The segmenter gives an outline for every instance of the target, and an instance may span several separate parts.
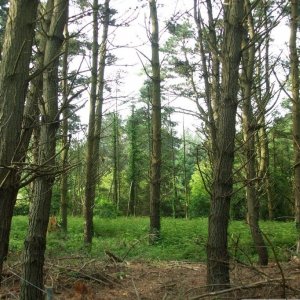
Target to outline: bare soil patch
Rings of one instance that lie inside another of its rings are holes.
[[[47,260],[45,267],[45,284],[53,295],[53,299],[91,299],[95,300],[126,299],[135,299],[139,300],[154,299],[239,299],[253,298],[276,299],[282,298],[291,299],[300,299],[300,264],[294,261],[283,263],[279,266],[273,262],[267,267],[249,266],[233,263],[231,265],[231,273],[232,287],[229,291],[218,294],[208,294],[206,283],[206,265],[202,263],[196,263],[172,261],[168,262],[144,262],[138,261],[130,262],[100,261],[79,257],[69,257],[64,259]],[[6,263],[3,280],[0,292],[0,299],[18,299],[21,273],[21,264],[15,261]]]

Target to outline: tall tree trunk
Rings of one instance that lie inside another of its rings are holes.
[[[174,219],[176,216],[176,206],[178,202],[178,196],[177,181],[176,162],[175,145],[174,141],[175,139],[173,130],[171,127],[171,131],[170,133],[171,137],[171,141],[172,159],[172,180],[173,186],[172,209],[172,215]],[[170,117],[170,121],[171,123],[171,119]]]
[[[150,15],[152,27],[151,32],[151,41],[152,57],[151,61],[152,71],[152,121],[151,119],[152,127],[152,147],[151,170],[150,195],[150,229],[149,240],[150,244],[154,243],[160,236],[160,196],[161,174],[161,95],[160,80],[161,82],[160,73],[159,48],[159,33],[157,13],[156,0],[149,0]]]
[[[186,141],[185,132],[185,128],[184,119],[183,122],[183,171],[184,179],[185,203],[185,218],[188,219],[189,211],[189,207],[188,190],[187,171],[186,166]]]
[[[16,154],[20,149],[20,138],[25,100],[28,84],[29,66],[32,50],[32,44],[34,32],[38,1],[28,1],[12,0],[10,3],[9,14],[5,32],[0,69],[0,130],[1,134],[0,145],[0,238],[0,281],[4,261],[7,255],[12,216],[18,190],[18,184],[19,174],[17,170],[9,167],[13,165],[16,160]]]
[[[104,7],[104,14],[102,38],[99,57],[99,73],[98,70],[98,52],[99,48],[98,41],[98,13],[99,7],[98,0],[94,0],[93,5],[93,26],[92,65],[92,79],[91,83],[90,106],[89,124],[88,133],[88,147],[86,159],[87,163],[85,192],[84,215],[85,219],[84,236],[84,242],[91,245],[93,236],[93,209],[95,198],[96,187],[98,179],[99,157],[100,142],[102,118],[103,95],[105,82],[104,78],[104,74],[106,63],[107,42],[109,22],[110,15],[109,0],[105,0]],[[97,90],[97,84],[98,86],[98,93]]]
[[[208,228],[207,257],[207,281],[211,290],[218,290],[226,288],[230,284],[229,269],[229,258],[227,246],[227,235],[230,205],[230,201],[233,189],[233,175],[234,147],[237,104],[238,80],[238,73],[241,55],[241,45],[243,30],[242,22],[243,16],[243,1],[229,0],[224,7],[224,36],[222,54],[222,89],[221,104],[219,109],[219,113],[217,137],[213,171],[213,186]]]
[[[46,236],[50,210],[53,183],[54,183],[56,167],[55,161],[56,133],[59,126],[58,103],[58,65],[59,61],[58,56],[60,54],[63,37],[63,30],[67,20],[67,16],[68,0],[49,0],[52,9],[45,13],[51,14],[51,21],[47,37],[44,57],[43,86],[43,98],[40,104],[41,118],[41,125],[39,149],[39,158],[38,163],[43,176],[37,178],[34,187],[33,203],[30,215],[29,226],[25,243],[23,271],[23,278],[20,297],[22,299],[42,299],[44,295],[43,277],[44,255],[46,247]]]
[[[136,166],[137,160],[136,156],[137,152],[137,125],[135,113],[134,108],[134,106],[132,106],[132,111],[130,121],[130,129],[129,127],[130,141],[130,174],[129,176],[130,180],[130,188],[129,195],[128,208],[127,215],[131,215],[131,216],[135,215],[136,209],[136,203],[137,181],[137,174],[136,176],[137,168],[137,164]]]
[[[241,79],[242,97],[243,101],[242,105],[243,117],[243,125],[244,145],[246,161],[246,177],[247,183],[246,188],[246,192],[248,215],[248,221],[253,241],[254,241],[255,247],[259,257],[259,263],[262,265],[268,265],[268,254],[264,239],[259,226],[259,209],[260,205],[256,181],[256,156],[255,145],[256,121],[253,115],[253,110],[251,101],[253,93],[253,86],[252,86],[254,74],[255,54],[255,43],[253,42],[255,37],[254,27],[252,14],[250,6],[250,2],[246,0],[247,21],[245,25],[245,33],[248,33],[250,40],[250,46],[247,42],[247,36],[244,36],[243,43],[243,47],[244,49],[242,57],[242,70]]]
[[[95,111],[97,94],[98,58],[98,52],[99,48],[98,43],[98,15],[99,7],[98,0],[93,0],[93,31],[92,54],[91,84],[90,97],[90,106],[87,141],[86,168],[85,200],[84,203],[84,217],[85,221],[84,228],[84,242],[87,244],[91,244],[93,235],[93,207],[95,198],[96,180],[95,168],[93,158],[94,160],[95,128]]]
[[[207,11],[209,27],[209,32],[206,38],[209,39],[209,43],[210,47],[205,48],[206,43],[204,40],[203,32],[204,32],[202,23],[201,10],[199,7],[199,0],[194,0],[194,19],[197,26],[197,39],[199,46],[203,73],[205,92],[205,98],[208,109],[207,117],[204,118],[206,124],[209,129],[210,143],[209,155],[211,162],[216,154],[214,152],[217,148],[216,144],[217,136],[216,138],[218,124],[219,114],[221,88],[220,83],[220,58],[214,50],[218,48],[218,45],[216,33],[216,23],[213,17],[212,5],[210,0],[206,0]],[[207,56],[207,52],[211,52],[210,62]],[[201,112],[201,105],[197,102],[199,112]],[[211,72],[209,72],[210,68],[211,63]],[[214,46],[214,49],[209,48]],[[209,82],[211,77],[211,83]]]
[[[297,253],[300,254],[300,103],[299,90],[300,86],[299,71],[299,59],[297,49],[297,32],[299,21],[299,16],[298,11],[299,1],[295,0],[291,0],[291,13],[290,28],[291,32],[289,44],[290,52],[291,76],[292,94],[292,98],[293,104],[292,108],[293,128],[294,161],[294,185],[295,213],[295,217],[296,227],[298,235],[297,240]]]
[[[116,110],[114,114],[113,121],[113,201],[117,208],[119,207],[119,196],[120,198],[119,189],[119,183],[120,185],[119,178],[119,128],[119,124],[118,120],[119,118]]]
[[[61,207],[61,224],[63,232],[67,232],[68,222],[68,175],[66,169],[68,163],[69,139],[70,139],[68,135],[69,131],[69,119],[68,121],[70,110],[67,108],[69,107],[68,98],[68,64],[69,48],[69,44],[68,21],[65,26],[64,34],[65,38],[64,51],[62,63],[62,99],[63,105],[62,118],[63,116],[62,123],[62,152],[61,156],[63,172],[61,178],[61,199],[60,203]]]
[[[259,190],[259,194],[266,193],[268,210],[268,217],[271,221],[274,217],[274,193],[271,181],[270,169],[269,144],[267,132],[266,117],[266,106],[269,102],[272,96],[271,92],[270,79],[270,58],[269,60],[270,53],[269,49],[270,45],[270,34],[269,30],[270,22],[268,16],[269,7],[268,0],[264,0],[261,5],[262,5],[263,14],[264,22],[264,28],[266,33],[264,47],[264,56],[261,60],[261,47],[259,47],[259,58],[260,62],[261,62],[257,68],[257,75],[260,80],[264,80],[265,84],[265,90],[263,96],[260,89],[258,89],[257,97],[257,103],[259,110],[258,129],[258,152],[259,156],[258,173],[258,177],[262,181],[258,183],[260,187]],[[263,72],[262,66],[264,66],[264,77],[261,79],[261,75]]]

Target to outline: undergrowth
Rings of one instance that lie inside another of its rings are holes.
[[[115,255],[126,260],[160,260],[169,261],[176,260],[199,261],[205,262],[206,256],[207,226],[207,218],[199,218],[190,220],[166,218],[162,218],[161,240],[154,245],[148,245],[148,237],[149,219],[140,217],[106,219],[94,218],[94,237],[92,247],[88,248],[83,245],[83,219],[78,217],[68,217],[68,233],[66,234],[59,230],[47,234],[47,257],[53,258],[58,257],[82,255],[100,259],[105,259],[105,251],[110,251]],[[266,242],[270,253],[270,259],[274,261],[274,249],[280,260],[287,260],[290,256],[296,240],[296,232],[293,222],[284,222],[266,221],[261,223],[262,230],[270,242]],[[255,263],[257,259],[248,226],[242,221],[232,221],[229,228],[228,243],[232,258],[248,263]],[[28,223],[27,216],[15,216],[13,220],[10,242],[10,257],[18,257],[14,254],[22,251]]]

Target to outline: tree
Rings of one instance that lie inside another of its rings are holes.
[[[137,195],[137,188],[138,182],[137,177],[138,179],[137,172],[137,157],[138,153],[137,144],[137,120],[135,112],[135,108],[136,107],[132,106],[131,115],[129,121],[128,119],[129,125],[128,133],[130,141],[129,162],[129,174],[130,188],[129,193],[128,206],[127,215],[133,215],[133,217],[136,213]]]
[[[116,107],[116,109],[113,115],[113,137],[112,135],[113,141],[113,200],[115,204],[117,209],[119,209],[120,201],[120,169],[119,164],[120,166],[119,145],[119,116]]]
[[[295,216],[296,228],[298,233],[297,248],[297,253],[300,254],[300,101],[299,90],[300,86],[299,69],[299,59],[297,47],[297,33],[299,21],[299,4],[297,0],[291,0],[290,3],[291,12],[290,19],[290,28],[291,32],[289,44],[290,54],[291,77],[292,99],[293,136],[294,154],[294,188],[295,210]]]
[[[186,159],[186,143],[185,128],[184,121],[183,124],[183,172],[184,178],[183,176],[184,182],[184,190],[185,208],[185,218],[188,219],[189,213],[189,206],[188,183],[187,176]]]
[[[67,218],[68,214],[68,175],[66,169],[68,161],[68,155],[70,139],[68,134],[69,132],[69,119],[68,121],[70,110],[67,108],[69,107],[68,94],[68,77],[67,79],[68,71],[68,66],[69,46],[69,42],[68,21],[65,26],[64,33],[65,37],[64,52],[62,62],[62,99],[63,104],[62,119],[62,153],[61,155],[63,172],[61,178],[61,219],[62,229],[67,233],[68,222]],[[67,12],[67,20],[68,18],[68,10]]]
[[[243,31],[243,27],[242,23],[244,10],[242,1],[229,0],[224,7],[224,34],[222,51],[221,56],[222,63],[221,84],[222,92],[220,100],[220,105],[218,109],[218,117],[215,148],[213,151],[213,176],[211,204],[208,228],[207,255],[207,280],[210,290],[216,290],[223,289],[230,284],[229,271],[229,258],[227,246],[227,235],[231,197],[233,188],[233,164],[234,158],[236,114],[237,110],[238,73],[241,56],[241,46]]]
[[[151,169],[150,198],[150,231],[149,240],[150,244],[155,242],[160,237],[160,196],[161,174],[161,93],[160,80],[161,82],[160,73],[159,48],[159,33],[157,13],[156,0],[149,0],[150,15],[151,21],[151,44],[152,56],[151,60],[152,74],[151,78],[152,82],[152,117],[151,121],[152,127],[152,146]]]
[[[58,102],[58,71],[59,57],[63,40],[63,32],[67,19],[68,0],[48,0],[45,10],[45,17],[50,21],[49,30],[47,31],[46,42],[43,65],[43,98],[40,104],[41,121],[38,162],[39,166],[39,171],[43,174],[35,180],[33,195],[33,202],[30,214],[29,226],[25,243],[23,271],[23,278],[20,297],[22,299],[43,299],[43,277],[44,255],[46,247],[46,236],[50,210],[52,192],[52,188],[57,170],[55,161],[56,151],[56,135],[59,125]]]
[[[245,2],[245,7],[247,16],[247,20],[245,23],[245,33],[243,37],[242,71],[240,80],[241,84],[242,96],[243,101],[242,106],[243,117],[242,119],[243,125],[244,145],[246,161],[246,190],[247,206],[248,210],[247,214],[247,218],[250,228],[251,233],[259,258],[259,263],[262,265],[268,265],[268,254],[264,239],[259,226],[259,198],[256,181],[256,166],[255,135],[257,127],[253,112],[252,103],[251,103],[253,92],[253,83],[255,60],[255,49],[256,43],[254,42],[255,36],[254,22],[251,10],[250,2],[247,0]],[[247,41],[249,35],[249,44]]]
[[[1,129],[0,152],[0,235],[0,280],[2,271],[3,263],[6,257],[8,249],[9,237],[12,216],[18,190],[18,184],[19,172],[18,168],[14,163],[18,162],[17,152],[20,150],[20,139],[26,94],[28,86],[29,74],[29,66],[31,55],[38,1],[26,1],[15,0],[10,1],[9,14],[7,21],[4,38],[2,56],[3,56],[0,67],[0,119]]]
[[[95,123],[96,117],[95,113],[97,96],[98,56],[98,26],[99,28],[98,19],[98,13],[99,7],[98,0],[94,0],[92,8],[93,10],[93,29],[92,52],[92,60],[91,77],[90,100],[89,122],[88,127],[87,143],[86,164],[86,175],[85,190],[84,213],[84,217],[85,221],[84,228],[84,240],[86,244],[91,244],[93,235],[93,208],[95,197],[96,174],[96,170],[94,159],[95,158],[93,153],[94,149],[95,139]]]
[[[262,188],[259,191],[261,195],[265,189],[267,198],[268,216],[271,221],[274,216],[274,192],[272,186],[270,170],[269,140],[267,133],[266,117],[267,113],[266,106],[272,97],[272,90],[270,82],[270,74],[272,69],[270,66],[270,31],[272,26],[273,26],[268,15],[270,4],[265,0],[261,4],[262,6],[265,35],[264,41],[265,53],[264,58],[261,58],[261,46],[259,46],[259,59],[256,76],[265,81],[265,93],[262,88],[256,90],[255,96],[259,111],[258,125],[259,129],[257,134],[258,138],[258,176],[263,184],[259,183]],[[263,72],[263,66],[264,68],[264,76],[262,76]]]
[[[88,133],[87,144],[88,149],[87,150],[86,160],[87,164],[85,192],[84,215],[85,219],[84,234],[84,240],[86,244],[91,244],[93,235],[93,209],[95,198],[95,194],[96,184],[98,179],[97,172],[99,164],[99,149],[101,129],[103,96],[105,83],[104,74],[106,63],[107,41],[110,16],[109,0],[105,0],[103,11],[103,30],[100,50],[99,67],[99,72],[98,69],[98,52],[99,48],[98,43],[98,15],[99,5],[97,0],[94,0],[93,5],[93,32],[92,55],[92,70],[90,102],[90,109]]]

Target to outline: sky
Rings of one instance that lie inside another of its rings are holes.
[[[122,116],[125,117],[130,113],[130,106],[121,104],[122,100],[137,101],[139,96],[139,91],[147,77],[143,70],[143,64],[147,64],[147,57],[151,57],[151,47],[147,36],[147,32],[149,28],[149,14],[148,1],[132,0],[112,0],[110,5],[118,10],[118,17],[117,21],[124,20],[130,21],[128,26],[114,28],[110,36],[110,49],[118,58],[116,65],[107,68],[106,73],[109,78],[114,78],[118,72],[121,77],[119,83],[112,83],[112,89],[117,90],[116,94],[121,100],[117,106]],[[193,4],[193,0],[179,0],[175,1],[169,0],[157,0],[160,31],[160,45],[167,39],[168,35],[165,29],[165,21],[180,11],[192,11]],[[274,40],[271,51],[288,57],[286,46],[289,36],[289,29],[282,21],[272,32],[272,36]],[[200,121],[188,115],[184,116],[178,113],[172,116],[172,121],[177,121],[179,124],[177,131],[181,130],[183,118],[185,119],[185,126],[192,130],[200,124]],[[178,99],[172,102],[175,106],[189,109],[196,110],[194,103],[185,99]],[[84,108],[79,112],[81,118],[84,123],[88,124],[88,93],[83,98],[87,102]],[[86,24],[91,21],[91,17],[80,25],[85,27],[86,36],[91,36],[92,28]],[[78,10],[71,9],[70,15],[78,13]],[[90,63],[88,57],[85,62],[88,66]],[[114,109],[115,105],[110,105],[109,108]],[[138,55],[138,51],[143,54]]]

